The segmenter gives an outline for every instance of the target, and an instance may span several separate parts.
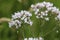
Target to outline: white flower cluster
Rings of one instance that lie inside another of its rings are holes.
[[[34,11],[35,11],[36,18],[42,18],[46,20],[47,21],[49,21],[48,12],[49,12],[53,13],[58,14],[55,18],[56,20],[57,18],[60,19],[60,13],[59,9],[54,6],[53,5],[52,3],[48,2],[44,2],[46,1],[39,3],[38,3],[34,5],[32,3],[31,7],[33,10]],[[41,9],[45,9],[43,8],[47,8],[43,11],[41,11]]]
[[[37,38],[24,38],[24,40],[45,40],[41,37]]]
[[[16,26],[16,28],[21,27],[22,22],[23,23],[26,23],[32,25],[33,23],[30,18],[31,18],[32,14],[29,12],[24,10],[23,12],[23,10],[20,12],[18,12],[13,15],[12,14],[12,19],[9,23],[9,27]]]
[[[57,9],[54,5],[53,7],[53,3],[47,2],[43,1],[45,2],[38,3],[34,5],[31,5],[31,7],[33,10],[36,16],[36,18],[40,18],[46,20],[47,21],[51,20],[50,19],[49,15],[48,17],[49,13],[50,12],[52,13],[50,14],[54,14],[58,15],[54,18],[57,20],[58,18],[60,21],[60,12],[58,7]],[[12,14],[12,19],[9,23],[9,27],[16,26],[16,28],[21,27],[22,22],[23,23],[26,23],[32,25],[33,23],[30,18],[32,15],[30,12],[24,10],[23,12],[23,10],[20,12],[18,12],[13,15]],[[44,8],[45,8],[45,9],[44,10]],[[42,9],[43,9],[43,10],[42,11]]]

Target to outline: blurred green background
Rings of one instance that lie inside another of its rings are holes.
[[[19,29],[20,31],[18,35],[17,36],[17,32],[15,31],[18,31],[12,28],[9,28],[8,23],[9,22],[4,22],[0,23],[0,40],[21,40],[19,38],[23,36],[24,37],[28,37],[26,38],[31,37],[37,37],[41,36],[45,39],[43,40],[60,40],[60,30],[60,26],[55,25],[57,24],[53,19],[50,21],[46,23],[45,23],[43,27],[40,27],[40,23],[38,22],[41,21],[34,18],[35,17],[34,13],[32,18],[33,20],[33,22],[35,22],[31,28],[29,25],[23,25],[25,26],[23,30],[21,28]],[[56,6],[58,8],[60,8],[60,0],[0,0],[0,18],[6,17],[7,18],[11,18],[11,15],[15,13],[13,12],[16,12],[22,10],[29,10],[31,5],[31,4],[35,4],[36,3],[45,1],[53,3],[55,7]],[[57,29],[59,32],[57,33],[56,34]],[[41,22],[43,22],[42,20]]]

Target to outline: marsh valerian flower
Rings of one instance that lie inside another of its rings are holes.
[[[13,15],[12,14],[12,19],[9,23],[9,27],[16,26],[16,28],[23,26],[20,24],[24,23],[29,24],[31,27],[33,23],[30,18],[32,15],[30,12],[24,10],[23,12],[23,10],[20,12],[18,12]]]
[[[33,10],[36,16],[36,18],[42,18],[42,19],[45,19],[47,21],[50,20],[48,16],[50,11],[51,12],[51,14],[57,15],[55,18],[57,18],[60,19],[60,11],[59,11],[59,8],[57,8],[53,5],[53,3],[50,3],[50,2],[45,2],[45,1],[44,2],[38,3],[34,5],[32,3],[31,8],[32,8],[32,10]],[[58,14],[58,15],[57,14]],[[50,15],[51,16],[51,15]]]

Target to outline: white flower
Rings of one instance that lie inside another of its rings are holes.
[[[32,16],[32,14],[28,12],[26,12],[25,15],[28,16]]]
[[[16,19],[18,17],[16,15],[12,15],[12,19]]]
[[[20,12],[18,12],[13,15],[12,14],[12,19],[9,23],[9,27],[16,26],[16,28],[18,28],[22,26],[21,24],[24,23],[31,25],[33,24],[30,18],[32,15],[30,12],[24,10],[23,12],[23,10]]]
[[[33,38],[29,38],[29,40],[33,40]]]
[[[42,14],[40,17],[41,18],[43,18]]]
[[[55,7],[53,7],[52,12],[55,12],[57,15],[59,13],[59,9]]]
[[[26,19],[25,17],[24,22],[27,23],[28,21],[27,17]]]
[[[41,15],[45,16],[45,13],[43,12],[41,12]]]
[[[26,14],[25,16],[24,14],[22,18],[21,16],[21,20],[24,20],[26,18]]]
[[[15,23],[20,27],[21,26],[21,22],[19,20],[15,20]]]
[[[47,2],[43,1],[45,2],[38,3],[34,5],[32,5],[34,8],[31,7],[35,13],[36,17],[37,18],[41,18],[46,20],[47,21],[49,20],[48,16],[49,17],[49,13],[51,12],[52,15],[50,15],[51,17],[53,14],[53,13],[58,16],[55,16],[56,19],[57,17],[60,21],[60,12],[58,7],[57,9],[54,5],[53,7],[53,3]],[[44,8],[46,9],[41,11],[41,9],[44,9]],[[45,18],[46,16],[47,18]],[[57,14],[58,14],[59,15],[57,15]]]
[[[34,38],[34,40],[38,40],[38,38]]]
[[[16,24],[15,23],[14,21],[10,21],[9,23],[9,27],[11,27]]]
[[[48,10],[46,10],[45,13],[48,13]]]
[[[27,38],[24,38],[24,40],[27,40]]]
[[[21,16],[22,16],[20,12],[15,13],[13,16],[12,14],[12,19],[21,18]]]
[[[49,20],[48,16],[47,18],[45,18],[46,21],[50,21]]]
[[[48,13],[46,13],[45,16],[48,16]]]
[[[24,13],[24,11],[22,9],[20,13],[21,13],[22,16]]]
[[[48,7],[52,7],[54,5],[52,3],[48,2],[42,2],[46,5],[46,9]]]
[[[19,18],[21,17],[21,16],[20,12],[18,12],[14,14]]]
[[[16,28],[20,27],[21,26],[21,22],[17,20],[13,21],[13,20],[9,22],[9,27],[16,26]]]
[[[52,7],[47,7],[47,10],[50,11],[52,10]]]
[[[31,7],[34,8],[35,7],[32,3]]]
[[[57,18],[60,20],[60,14],[58,14]]]
[[[36,6],[37,7],[41,8],[46,6],[42,3],[37,3]]]
[[[29,26],[32,26],[33,22],[31,20],[29,24],[31,25]]]
[[[39,40],[45,40],[41,37],[39,37]]]
[[[41,18],[38,16],[36,16],[36,18]]]
[[[39,9],[36,9],[35,15],[37,15],[39,11]]]
[[[55,16],[55,20],[58,20],[57,16],[56,18]]]
[[[43,0],[43,4],[46,5],[48,3],[44,1]]]

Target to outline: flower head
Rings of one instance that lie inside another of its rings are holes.
[[[16,26],[16,28],[23,26],[20,24],[24,23],[32,25],[33,22],[32,22],[30,18],[32,15],[30,12],[24,10],[23,12],[23,10],[20,12],[18,12],[13,15],[12,14],[12,19],[9,23],[9,27]]]
[[[59,11],[59,8],[57,8],[55,6],[53,6],[53,3],[50,3],[50,2],[46,2],[45,1],[40,3],[38,3],[34,5],[31,5],[32,10],[35,12],[36,18],[42,18],[42,19],[45,19],[47,21],[48,20],[48,21],[51,20],[49,19],[49,16],[48,16],[50,11],[52,15],[50,15],[51,16],[54,14],[54,15],[57,15],[57,16],[54,17],[60,19],[60,11]],[[58,14],[58,15],[57,14]]]

